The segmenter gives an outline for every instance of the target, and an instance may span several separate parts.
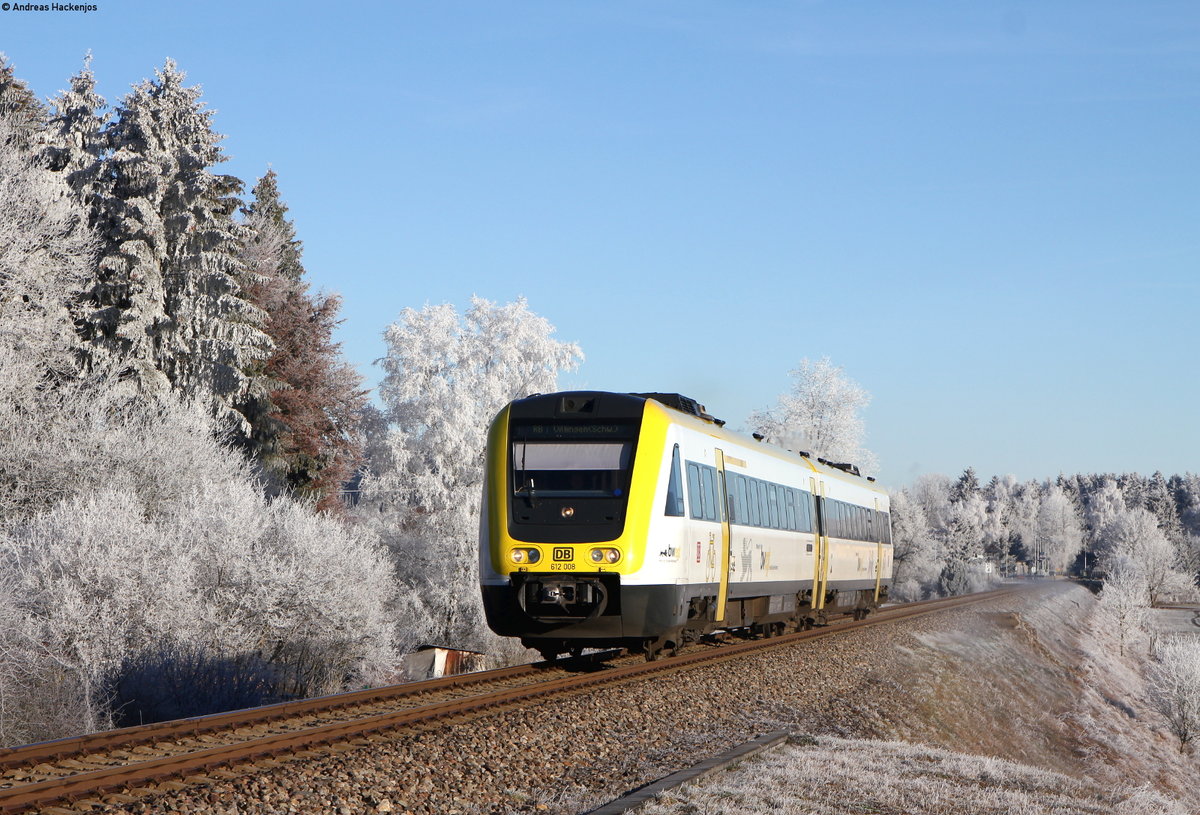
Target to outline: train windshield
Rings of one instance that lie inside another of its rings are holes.
[[[543,497],[618,497],[623,495],[633,451],[633,441],[519,441],[512,444],[513,485],[515,494],[535,495]]]

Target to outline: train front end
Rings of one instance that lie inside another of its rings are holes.
[[[643,566],[646,534],[660,471],[666,425],[645,410],[645,398],[615,393],[575,392],[534,396],[513,402],[496,417],[489,430],[481,526],[480,569],[482,594],[489,627],[499,635],[516,637],[549,656],[587,646],[626,645],[655,637],[675,623],[665,606],[675,605],[657,586],[633,585],[627,580]]]

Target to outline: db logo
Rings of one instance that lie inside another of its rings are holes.
[[[554,547],[552,554],[552,559],[556,562],[569,562],[573,560],[573,550],[568,547]]]

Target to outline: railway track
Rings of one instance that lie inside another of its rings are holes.
[[[125,804],[160,792],[245,774],[283,762],[366,745],[386,732],[407,728],[436,727],[448,720],[469,718],[517,705],[739,658],[749,652],[789,645],[860,627],[895,621],[1004,596],[1019,589],[1009,589],[885,608],[865,620],[842,619],[822,628],[714,647],[702,645],[689,647],[681,655],[651,662],[610,651],[587,658],[521,666],[112,731],[0,751],[0,814],[41,810],[55,815],[88,810],[100,804]]]

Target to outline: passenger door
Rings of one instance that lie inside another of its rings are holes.
[[[714,619],[718,622],[724,621],[726,617],[731,556],[731,532],[724,455],[722,450],[718,448],[715,452],[717,475],[717,502],[721,531],[719,581],[716,613]]]

